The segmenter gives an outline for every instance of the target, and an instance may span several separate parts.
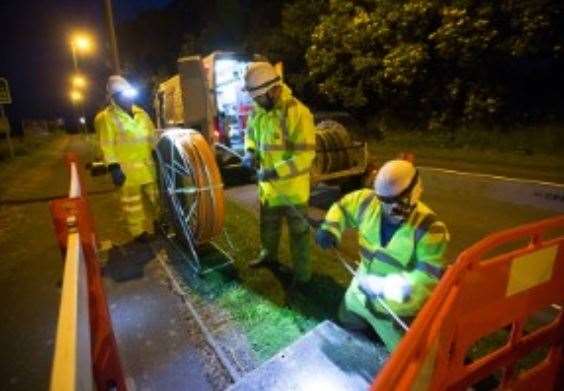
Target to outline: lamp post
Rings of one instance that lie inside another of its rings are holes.
[[[119,59],[119,52],[116,35],[114,22],[113,17],[112,4],[112,0],[104,0],[105,13],[107,26],[110,39],[112,59],[112,66],[114,74],[121,74],[120,64]]]
[[[86,78],[80,74],[78,62],[78,52],[87,53],[91,50],[93,45],[91,39],[88,35],[81,33],[76,33],[71,38],[70,42],[71,46],[71,50],[74,68],[74,75],[72,79],[72,85],[74,89],[71,93],[71,101],[79,107],[80,115],[79,123],[82,131],[86,132],[85,118],[83,100],[84,102],[84,97],[81,92],[79,96],[79,89],[82,90],[86,87]]]

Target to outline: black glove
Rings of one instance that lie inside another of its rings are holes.
[[[338,241],[336,237],[330,232],[324,229],[318,229],[315,236],[315,240],[319,247],[326,250],[328,249],[332,249],[337,247]]]
[[[121,168],[120,164],[116,163],[110,163],[112,164],[108,165],[108,170],[111,174],[112,180],[115,186],[120,187],[123,185],[126,180],[126,177]]]
[[[278,177],[278,175],[275,169],[262,169],[257,172],[257,179],[260,181],[268,181],[279,178]]]
[[[243,168],[253,172],[256,170],[257,166],[256,157],[254,153],[249,151],[247,151],[243,157],[241,163],[241,165]]]

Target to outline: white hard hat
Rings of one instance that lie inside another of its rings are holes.
[[[111,96],[118,93],[128,92],[135,91],[135,90],[132,86],[126,79],[119,75],[111,75],[108,79],[106,88],[109,95]]]
[[[245,90],[249,93],[252,98],[265,94],[268,90],[277,85],[281,85],[281,77],[276,72],[275,68],[269,62],[254,62],[249,65],[245,74]]]
[[[413,203],[417,201],[421,192],[421,187],[417,171],[411,162],[404,160],[391,160],[384,164],[378,172],[376,178],[374,187],[378,198],[385,202],[393,202],[395,198],[396,200],[413,194],[411,198]]]

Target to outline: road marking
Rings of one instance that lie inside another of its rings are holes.
[[[517,182],[530,183],[539,185],[550,186],[564,189],[564,184],[557,183],[553,182],[543,181],[528,179],[520,178],[516,178],[487,174],[471,172],[460,171],[427,166],[418,166],[418,168],[426,170],[435,171],[451,174],[459,175],[464,176],[473,176],[506,181]]]

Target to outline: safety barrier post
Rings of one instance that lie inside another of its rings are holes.
[[[446,273],[386,365],[376,378],[371,390],[464,390],[495,374],[501,389],[522,390],[562,390],[564,383],[564,316],[562,312],[564,301],[564,235],[554,237],[554,233],[561,233],[564,228],[564,214],[553,218],[490,235],[462,253]],[[481,352],[482,356],[473,361],[469,353],[480,343],[491,337],[506,336],[490,346],[494,350]],[[528,323],[536,316],[546,317],[546,322],[527,329],[534,322]],[[542,360],[525,365],[532,353],[542,353]],[[553,316],[546,316],[553,311]]]
[[[100,390],[112,389],[119,390],[126,390],[125,379],[114,334],[112,328],[111,320],[104,291],[96,246],[96,240],[93,221],[88,204],[85,192],[78,173],[78,158],[70,154],[67,158],[71,180],[68,198],[54,200],[49,203],[57,238],[60,248],[65,258],[76,251],[74,244],[77,239],[80,244],[80,250],[86,271],[88,299],[88,313],[90,333],[91,368],[96,387]],[[64,296],[73,294],[72,290],[68,291],[63,290],[61,302],[72,299]],[[67,272],[67,264],[65,264],[65,275]],[[61,308],[60,317],[64,315]],[[69,220],[74,223],[69,226]],[[54,368],[59,364],[55,362]]]
[[[68,250],[65,257],[65,263],[58,323],[50,389],[55,390],[91,390],[93,386],[91,351],[90,341],[91,339],[88,306],[88,290],[85,263],[75,219],[69,219],[68,224],[69,233],[67,245]]]

